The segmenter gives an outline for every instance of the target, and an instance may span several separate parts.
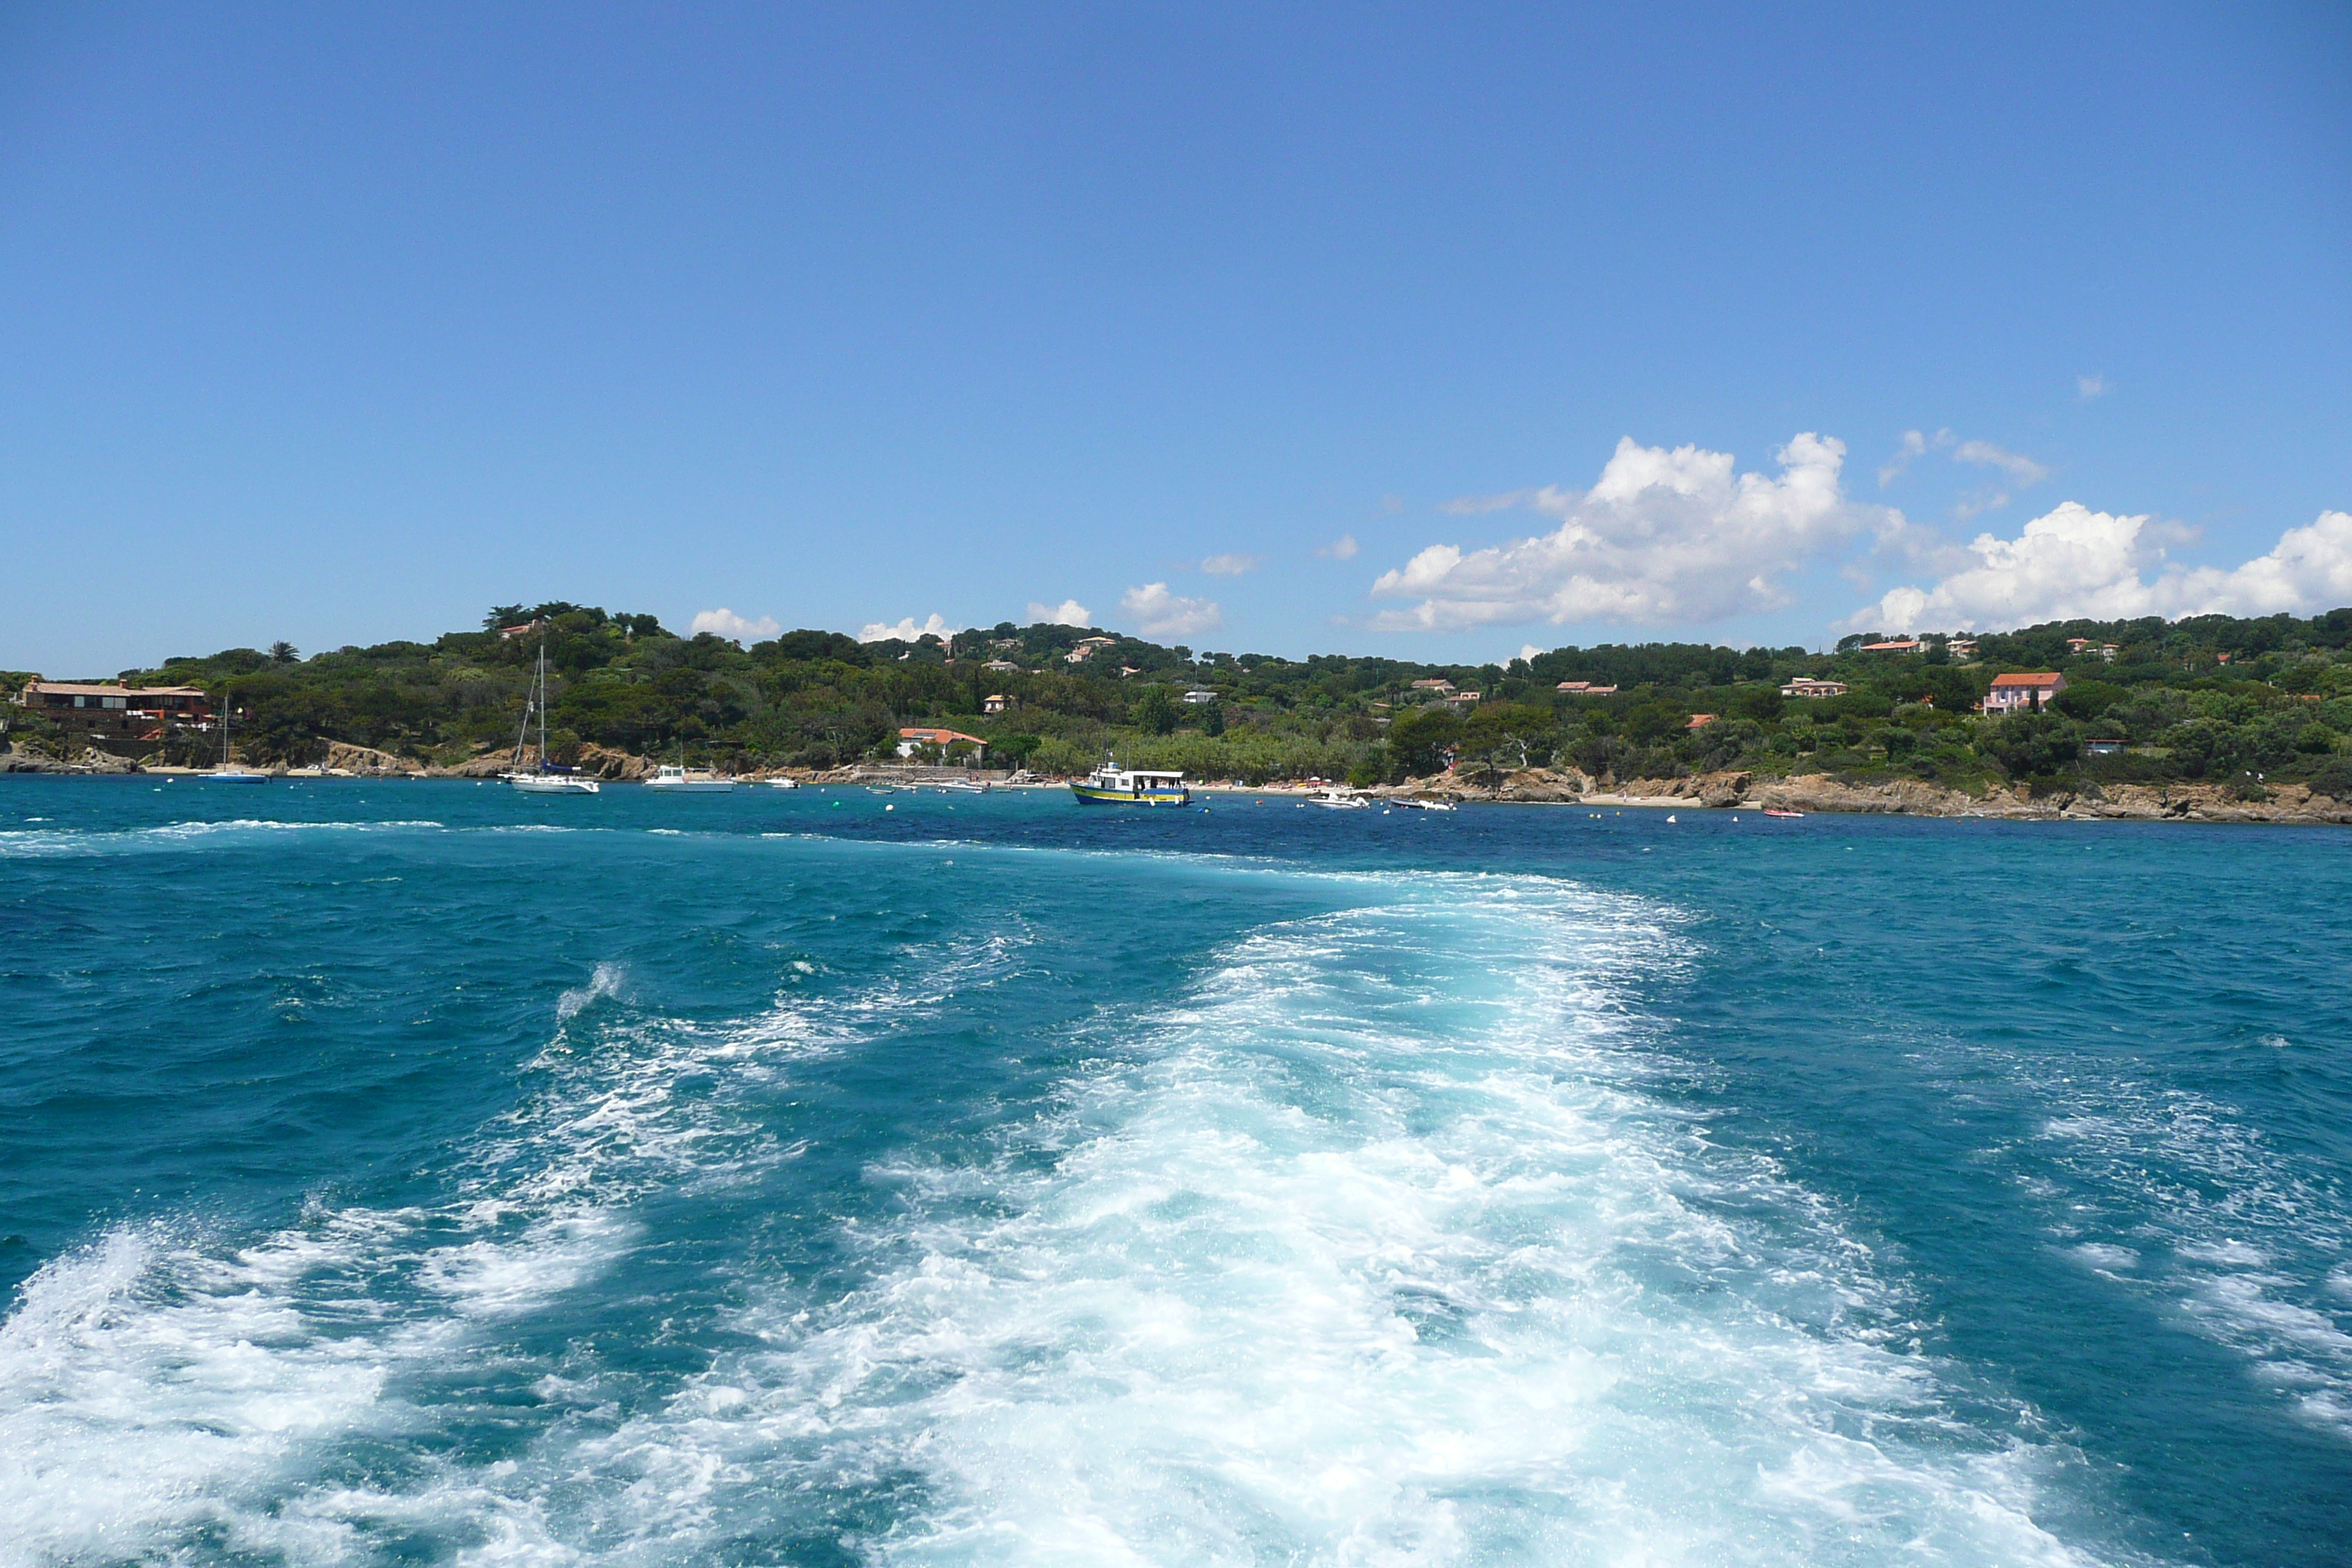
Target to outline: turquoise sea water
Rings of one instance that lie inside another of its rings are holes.
[[[1188,812],[1088,810],[1058,795],[874,796],[861,791],[538,800],[467,784],[0,780],[0,1563],[2345,1563],[2352,1544],[2352,835],[2316,831],[1510,808],[1343,814],[1234,799]]]

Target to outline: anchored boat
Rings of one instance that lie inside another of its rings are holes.
[[[1089,804],[1127,804],[1182,806],[1189,804],[1190,795],[1181,772],[1119,769],[1109,756],[1084,782],[1074,782],[1070,787],[1079,802]]]
[[[731,793],[737,785],[733,777],[700,771],[689,770],[681,764],[660,764],[655,776],[645,781],[646,787],[668,794],[711,793]]]
[[[599,795],[599,782],[578,775],[573,770],[549,763],[546,728],[547,697],[546,647],[541,640],[534,680],[526,703],[510,768],[503,778],[518,792],[546,795]],[[540,722],[535,763],[527,764],[530,730],[534,714]]]

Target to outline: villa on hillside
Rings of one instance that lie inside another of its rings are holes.
[[[161,740],[165,725],[208,729],[215,714],[207,693],[195,687],[132,688],[112,683],[55,682],[37,680],[27,682],[16,698],[16,704],[77,731]]]
[[[1801,677],[1793,679],[1779,689],[1784,698],[1822,699],[1844,695],[1849,689],[1846,683],[1834,680]]]
[[[899,739],[896,752],[901,757],[911,757],[924,746],[935,746],[945,751],[960,743],[972,746],[975,757],[984,756],[988,743],[983,738],[943,728],[923,727],[902,727],[898,731]]]
[[[1988,715],[2035,710],[2053,699],[2067,687],[2063,673],[2011,673],[1995,676],[1981,710]]]
[[[1921,639],[1914,638],[1895,639],[1862,644],[1860,651],[1870,652],[1918,654],[1924,651],[1925,646]]]

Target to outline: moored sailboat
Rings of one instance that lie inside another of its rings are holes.
[[[578,775],[574,771],[548,762],[546,723],[546,651],[544,640],[540,645],[536,672],[519,732],[511,768],[503,777],[518,792],[545,795],[595,795],[601,792],[599,782]],[[536,762],[526,766],[529,731],[534,713],[540,721]]]

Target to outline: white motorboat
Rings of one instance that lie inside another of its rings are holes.
[[[769,787],[780,789],[795,790],[802,787],[798,780],[788,777],[778,777],[765,781]]]
[[[596,795],[602,793],[599,782],[548,762],[546,725],[547,697],[545,641],[541,639],[533,683],[527,700],[510,770],[502,776],[518,792],[542,795]],[[534,713],[540,721],[536,761],[526,764],[530,728]]]
[[[941,793],[961,794],[986,794],[991,792],[991,784],[985,781],[971,781],[957,780],[940,784],[936,786]]]
[[[690,771],[682,765],[663,763],[657,769],[655,776],[645,781],[646,787],[670,794],[706,793],[730,793],[735,789],[737,782],[734,778],[708,772]]]
[[[1308,797],[1308,804],[1326,809],[1339,810],[1370,809],[1371,802],[1368,797],[1336,789],[1327,789]]]
[[[1453,812],[1456,810],[1455,804],[1447,801],[1403,796],[1393,797],[1391,804],[1396,806],[1427,811],[1444,812]]]

